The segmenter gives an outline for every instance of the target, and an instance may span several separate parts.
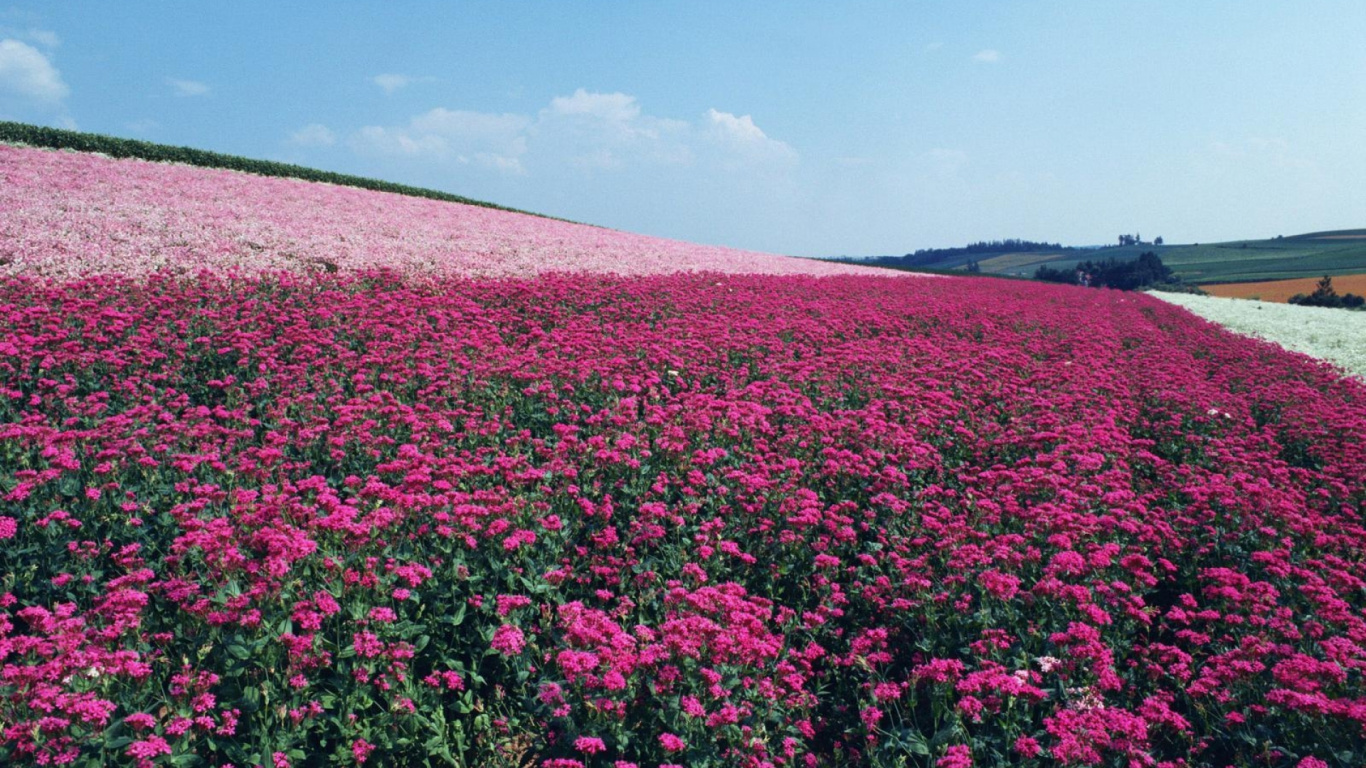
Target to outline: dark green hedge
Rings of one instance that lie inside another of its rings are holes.
[[[527,212],[439,191],[309,168],[291,164],[252,159],[185,147],[171,146],[149,142],[5,121],[0,121],[0,141],[21,143],[33,146],[100,153],[119,158],[138,158],[151,161],[176,162],[203,167],[229,169],[267,176],[294,178],[472,205],[521,213]]]

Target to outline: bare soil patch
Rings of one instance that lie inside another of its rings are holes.
[[[1200,286],[1212,295],[1229,298],[1256,298],[1264,301],[1285,303],[1294,295],[1312,293],[1320,277],[1268,281],[1204,285]],[[1338,294],[1353,293],[1366,296],[1366,274],[1334,275],[1332,279],[1334,289]]]

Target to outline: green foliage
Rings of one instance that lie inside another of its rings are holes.
[[[440,191],[320,170],[291,164],[246,158],[203,150],[13,122],[0,121],[0,141],[40,147],[98,153],[118,158],[136,158],[150,161],[182,163],[195,166],[233,170],[265,176],[281,177],[346,186],[522,213],[527,212]]]
[[[1042,265],[1035,271],[1035,279],[1050,282],[1114,288],[1124,290],[1134,290],[1174,282],[1172,272],[1153,251],[1147,251],[1134,260],[1119,260],[1111,258],[1100,261],[1087,261],[1077,265],[1075,270],[1057,269]]]

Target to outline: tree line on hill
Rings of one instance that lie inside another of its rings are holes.
[[[1072,269],[1055,268],[1044,265],[1039,266],[1034,275],[1035,280],[1076,285],[1132,290],[1179,282],[1171,271],[1153,251],[1145,251],[1136,259],[1123,260],[1112,257],[1101,260],[1089,260],[1078,264]]]
[[[929,266],[938,264],[946,260],[968,256],[990,256],[1008,253],[1042,251],[1068,251],[1073,249],[1059,244],[1010,238],[1008,239],[973,242],[964,247],[919,249],[901,256],[885,256],[866,259],[867,263],[907,266]]]

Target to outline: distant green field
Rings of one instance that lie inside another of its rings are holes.
[[[1087,260],[1136,258],[1143,251],[1155,251],[1183,282],[1198,283],[1238,282],[1350,274],[1366,272],[1366,228],[1312,233],[1267,240],[1236,241],[1210,244],[1118,246],[1059,254],[1039,253],[1035,254],[1015,253],[979,260],[982,272],[1026,276],[1042,265],[1058,268],[1069,268]]]

